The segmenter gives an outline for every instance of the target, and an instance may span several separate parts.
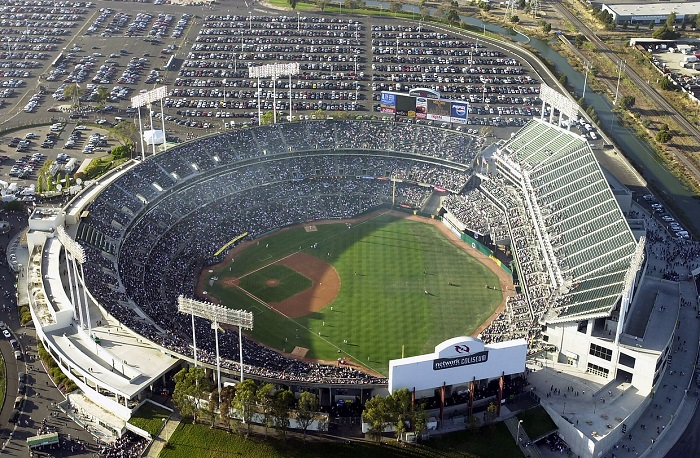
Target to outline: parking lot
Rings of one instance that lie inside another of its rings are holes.
[[[98,155],[119,144],[116,140],[109,137],[109,132],[103,129],[84,126],[74,123],[57,123],[50,126],[23,129],[0,137],[0,181],[17,183],[18,197],[26,201],[34,200],[30,190],[21,195],[21,189],[35,185],[38,171],[48,160],[55,163],[51,165],[55,170],[54,176],[59,180],[64,178],[66,173],[75,172],[85,159]]]
[[[319,109],[330,116],[380,116],[378,99],[381,90],[405,92],[420,87],[439,91],[443,97],[470,102],[467,131],[486,136],[498,128],[513,131],[533,117],[540,117],[539,78],[528,63],[510,51],[478,37],[461,37],[427,23],[381,18],[267,11],[257,4],[248,8],[242,2],[228,1],[210,8],[143,3],[19,1],[0,8],[0,23],[8,38],[0,44],[0,98],[5,127],[63,120],[73,123],[42,149],[49,128],[22,130],[0,138],[0,154],[9,157],[0,163],[0,178],[32,182],[39,154],[47,154],[45,160],[55,160],[61,152],[79,161],[109,148],[109,142],[82,153],[85,140],[79,137],[69,141],[74,127],[81,123],[114,124],[118,119],[132,120],[138,114],[129,101],[135,94],[166,84],[169,96],[163,101],[165,127],[170,139],[182,139],[257,122],[258,113],[276,110],[279,120],[291,114],[294,118],[311,119]],[[259,80],[248,77],[248,66],[298,61],[300,75]],[[156,106],[150,116],[146,109],[140,112],[144,129],[161,127],[160,107]],[[19,176],[8,176],[18,158],[26,161]],[[592,141],[598,140],[593,128],[576,127]],[[43,21],[36,33],[24,34],[26,26]],[[15,149],[23,139],[32,142],[19,151]],[[39,135],[35,140],[23,138],[30,131]]]

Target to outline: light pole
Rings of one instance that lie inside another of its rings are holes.
[[[422,17],[419,21],[418,31],[420,34],[422,27],[422,19],[423,21]]]
[[[296,14],[297,14],[298,24],[298,32],[300,32],[300,12],[297,11]]]
[[[617,83],[615,96],[613,104],[615,107],[618,99],[619,92],[619,88],[621,77],[621,75],[625,64],[624,60],[619,62],[619,67],[618,78]]]
[[[520,429],[523,422],[523,420],[519,420],[518,425],[517,432],[517,436],[516,441],[519,446],[520,443]]]
[[[399,38],[397,35],[396,42],[396,55],[397,63],[399,63]]]
[[[585,75],[583,93],[582,98],[585,98],[585,94],[586,90],[588,73],[590,68],[590,62],[586,61],[585,65],[586,71]]]
[[[249,30],[252,31],[252,13],[253,12],[249,11]]]

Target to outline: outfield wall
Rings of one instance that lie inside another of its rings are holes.
[[[463,232],[460,228],[455,225],[455,221],[459,221],[448,211],[445,218],[435,218],[441,221],[456,235],[464,242],[468,244],[473,248],[488,257],[505,271],[512,277],[513,273],[510,267],[507,266],[495,256],[494,252],[489,248],[476,239]]]

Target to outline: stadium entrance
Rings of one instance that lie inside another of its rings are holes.
[[[527,342],[521,339],[485,345],[480,339],[462,336],[447,340],[436,346],[434,353],[421,355],[390,361],[388,389],[390,393],[399,389],[406,388],[413,393],[413,399],[434,395],[435,389],[439,390],[440,408],[440,422],[444,420],[445,394],[463,385],[468,391],[468,415],[473,415],[474,391],[479,381],[498,379],[497,404],[497,415],[500,415],[500,408],[503,397],[504,380],[506,375],[524,373],[527,353]]]

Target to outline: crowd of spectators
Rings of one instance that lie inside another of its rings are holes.
[[[509,239],[507,225],[506,225],[503,211],[494,204],[480,191],[476,188],[466,190],[460,194],[450,194],[443,201],[442,206],[453,214],[461,222],[465,225],[467,230],[483,236],[488,235],[495,242]]]
[[[647,253],[657,259],[662,261],[663,269],[658,269],[654,266],[651,273],[658,275],[665,279],[675,281],[684,280],[692,275],[693,270],[697,269],[700,265],[700,242],[671,236],[667,230],[652,216],[646,216],[645,219],[647,229],[646,234],[646,244]]]
[[[100,455],[106,458],[134,458],[142,456],[142,454],[149,442],[144,438],[127,431],[126,433],[111,443],[103,447],[100,451]]]
[[[100,249],[78,234],[86,249],[85,273],[92,292],[99,302],[124,324],[157,343],[182,354],[192,355],[191,335],[181,330],[189,328],[189,318],[174,312],[179,294],[194,295],[196,271],[219,260],[212,255],[234,235],[246,232],[251,240],[272,230],[308,221],[352,218],[385,202],[420,209],[436,186],[458,192],[466,184],[479,143],[470,135],[445,129],[384,122],[346,121],[318,121],[273,126],[232,132],[191,142],[145,161],[107,187],[89,207],[89,215],[80,222],[120,246],[117,264]],[[371,383],[383,381],[346,366],[331,366],[295,361],[244,338],[244,360],[246,372],[277,379],[337,383]],[[196,318],[198,359],[214,363],[214,340],[208,324]],[[220,337],[225,368],[238,371],[238,336],[234,330]]]

